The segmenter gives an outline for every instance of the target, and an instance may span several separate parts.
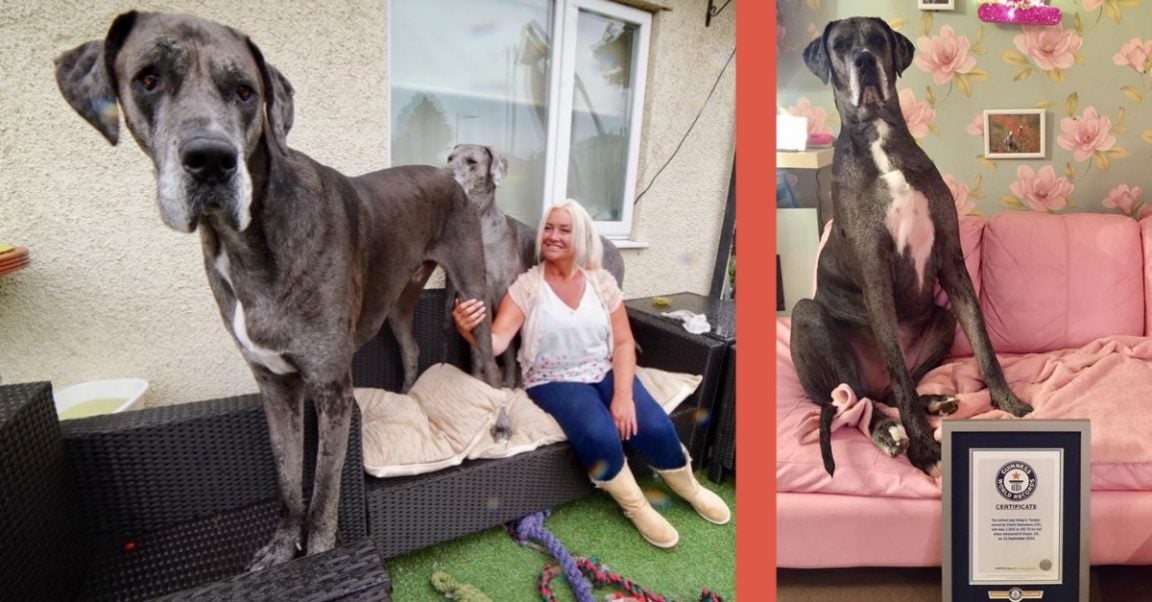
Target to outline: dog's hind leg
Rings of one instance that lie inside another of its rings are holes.
[[[940,365],[947,355],[954,340],[956,321],[951,312],[942,307],[934,306],[930,320],[923,330],[915,335],[905,350],[905,357],[909,365],[909,371],[913,384],[918,383],[933,369]],[[953,395],[930,394],[919,394],[918,401],[928,415],[946,415],[954,413],[958,408],[958,399]],[[890,390],[881,401],[887,405],[895,407],[894,393]],[[873,432],[874,441],[877,435]]]
[[[256,571],[291,560],[302,544],[305,508],[302,489],[303,475],[303,384],[298,374],[278,376],[267,372],[260,368],[254,368],[254,373],[262,394],[273,456],[275,462],[282,503],[276,528],[270,541],[256,553],[248,569]]]
[[[425,283],[435,267],[434,262],[426,262],[422,268],[417,272],[398,298],[388,319],[390,326],[400,348],[404,378],[401,392],[406,393],[411,389],[418,375],[420,349],[414,334],[414,319],[415,309]]]
[[[830,447],[830,426],[836,410],[831,397],[832,390],[842,384],[848,385],[858,397],[864,395],[858,362],[844,328],[818,303],[810,299],[801,299],[792,310],[792,327],[790,345],[793,360],[801,383],[808,397],[821,407],[820,428],[820,444],[824,467],[830,475],[834,474],[835,466]]]
[[[503,383],[505,387],[512,388],[517,387],[519,373],[516,355],[516,346],[513,341],[500,357],[503,362]]]
[[[352,391],[352,382],[350,373],[337,380],[310,384],[309,389],[316,408],[319,437],[314,485],[308,516],[307,555],[326,551],[335,547],[338,523],[338,506],[344,461],[346,456],[352,412],[355,402]]]
[[[934,307],[929,323],[905,349],[905,358],[910,364],[909,370],[912,382],[917,383],[932,369],[939,365],[947,354],[953,340],[955,328],[955,320],[951,313],[941,307]],[[869,426],[870,437],[875,446],[890,457],[896,457],[907,450],[909,443],[907,432],[901,423],[886,415],[877,408],[872,413]],[[945,415],[955,412],[958,407],[958,401],[954,396],[930,394],[918,395],[919,406],[930,415]],[[890,389],[881,402],[889,406],[895,406],[894,392]]]

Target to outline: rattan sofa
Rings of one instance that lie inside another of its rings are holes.
[[[267,587],[319,587],[315,580],[237,578],[254,552],[269,537],[279,509],[275,473],[259,396],[250,395],[145,409],[121,414],[57,422],[48,383],[0,386],[0,599],[143,600],[179,592],[201,592],[177,599],[214,599],[226,591],[266,599],[280,598]],[[329,554],[334,567],[344,555],[367,567],[373,557],[388,558],[474,532],[581,497],[593,490],[566,442],[505,459],[468,461],[459,466],[419,476],[379,479],[364,474],[357,413],[343,474],[340,513],[341,548]],[[629,311],[632,328],[641,348],[640,365],[703,375],[701,386],[672,416],[698,467],[708,453],[710,421],[697,418],[710,415],[722,374],[723,343],[685,332],[679,324]],[[416,330],[421,346],[421,370],[443,360],[467,368],[468,354],[462,339],[445,329],[443,290],[425,291],[416,312]],[[355,356],[354,381],[357,386],[396,389],[403,379],[395,341],[387,327]],[[325,599],[387,599],[387,573],[366,570],[341,576],[343,587],[331,586]],[[326,560],[300,559],[279,570],[313,575]],[[315,446],[314,417],[310,410],[305,439],[312,450]]]

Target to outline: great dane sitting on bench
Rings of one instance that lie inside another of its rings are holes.
[[[792,312],[791,352],[806,395],[821,406],[820,443],[824,466],[831,476],[835,467],[831,452],[830,426],[836,412],[830,393],[844,383],[858,395],[897,406],[903,427],[875,411],[869,429],[877,446],[892,457],[906,450],[912,464],[930,474],[937,471],[941,448],[934,438],[926,414],[956,411],[954,397],[917,395],[916,383],[945,357],[952,343],[957,319],[970,342],[995,407],[1021,417],[1032,410],[1009,389],[990,342],[962,253],[958,218],[952,197],[933,162],[913,139],[902,114],[894,81],[912,63],[914,44],[878,18],[852,18],[832,22],[804,51],[805,64],[825,83],[831,82],[842,125],[835,147],[832,187],[834,225],[818,260],[816,298],[800,300]],[[933,301],[937,281],[948,294],[954,315]]]
[[[273,538],[253,559],[254,570],[291,559],[305,540],[308,555],[333,548],[337,533],[337,504],[353,406],[351,367],[353,353],[389,321],[401,345],[407,387],[416,376],[417,351],[411,323],[416,301],[435,264],[443,265],[449,279],[467,295],[478,297],[487,289],[478,217],[448,169],[425,166],[398,167],[349,178],[288,147],[285,140],[293,121],[292,87],[244,34],[223,25],[185,15],[128,12],[116,18],[105,39],[83,44],[57,58],[56,82],[70,105],[115,145],[119,138],[118,102],[130,132],[154,162],[158,183],[158,203],[163,223],[180,232],[200,231],[205,268],[222,317],[250,367],[262,392],[283,506]],[[303,496],[303,399],[312,398],[318,412],[319,444],[313,492],[307,515]],[[499,384],[486,321],[478,335],[488,383]]]

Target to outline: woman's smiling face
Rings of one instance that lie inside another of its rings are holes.
[[[575,252],[572,245],[573,219],[568,211],[561,209],[552,209],[545,220],[544,233],[541,243],[541,256],[548,261],[560,261],[573,259]]]

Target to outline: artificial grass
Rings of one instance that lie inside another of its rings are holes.
[[[731,478],[719,486],[707,480],[703,471],[696,473],[701,483],[721,495],[733,511],[733,520],[721,527],[705,521],[685,502],[668,491],[656,477],[637,477],[658,510],[680,531],[680,543],[672,550],[659,550],[643,540],[609,496],[602,491],[554,509],[543,525],[575,556],[596,557],[611,570],[655,593],[682,602],[697,600],[703,587],[714,591],[727,602],[735,601],[735,487]],[[495,528],[389,560],[386,564],[394,583],[393,599],[399,602],[444,600],[445,596],[434,589],[429,579],[435,571],[444,571],[458,583],[472,585],[496,602],[529,602],[541,599],[535,584],[542,568],[553,559],[547,553],[518,545],[503,527]],[[558,601],[571,602],[575,599],[565,579],[560,575],[551,582]],[[595,590],[598,601],[610,590]]]

